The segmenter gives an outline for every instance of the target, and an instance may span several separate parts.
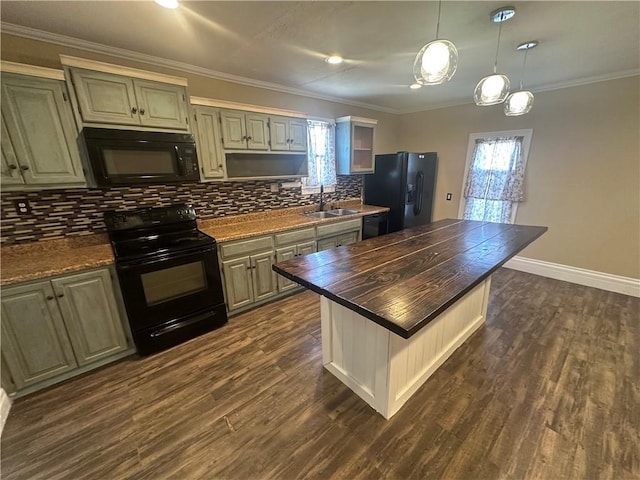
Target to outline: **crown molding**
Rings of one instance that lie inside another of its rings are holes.
[[[305,119],[307,118],[307,114],[300,112],[288,110],[241,103],[221,100],[204,97],[190,96],[190,104],[197,106],[206,106],[218,108],[247,111],[281,116]]]
[[[64,81],[65,79],[63,70],[59,70],[43,67],[24,64],[2,60],[0,63],[0,71],[8,73],[13,73],[50,79],[60,80]]]
[[[393,114],[398,114],[399,110],[341,98],[318,94],[313,92],[268,82],[261,81],[204,68],[181,62],[166,59],[106,45],[87,41],[67,36],[4,22],[0,22],[0,32],[8,34],[32,39],[106,55],[113,57],[161,67],[169,68],[179,71],[244,85],[311,98]]]

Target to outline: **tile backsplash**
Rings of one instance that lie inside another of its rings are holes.
[[[301,195],[300,188],[290,189],[279,188],[278,192],[271,192],[271,186],[277,181],[258,180],[254,181],[197,183],[177,185],[160,185],[98,189],[47,190],[34,192],[5,192],[0,195],[0,244],[9,245],[62,237],[104,232],[103,211],[108,210],[117,210],[185,203],[195,205],[199,218],[205,219],[284,208],[312,205],[318,202],[318,195]],[[361,197],[362,179],[360,175],[339,176],[335,192],[325,194],[325,201],[332,202]],[[15,201],[27,199],[32,212],[19,215],[16,209]],[[277,182],[296,181],[292,179]]]

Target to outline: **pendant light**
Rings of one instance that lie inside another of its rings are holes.
[[[502,103],[506,98],[509,93],[510,85],[509,79],[506,75],[497,73],[498,56],[501,33],[502,23],[511,18],[515,15],[515,7],[510,6],[501,8],[491,12],[490,17],[494,23],[499,23],[499,30],[493,74],[485,77],[477,84],[474,93],[474,100],[477,106],[486,106]]]
[[[538,41],[532,40],[521,44],[516,47],[516,50],[525,52],[520,83],[520,87],[519,91],[510,94],[505,101],[504,110],[505,115],[510,116],[516,116],[525,114],[529,112],[533,106],[534,96],[529,90],[523,90],[523,82],[526,64],[527,52],[538,45]]]
[[[457,67],[458,53],[454,44],[448,40],[443,39],[439,39],[439,33],[441,6],[441,0],[438,5],[438,16],[436,32],[436,38],[422,47],[416,56],[413,67],[414,76],[417,83],[421,85],[434,85],[443,83],[450,80],[456,72]]]

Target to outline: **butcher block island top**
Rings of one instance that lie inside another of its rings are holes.
[[[410,338],[492,274],[498,268],[545,232],[547,227],[514,225],[451,219],[446,219],[426,225],[374,238],[355,244],[300,257],[275,264],[272,270],[347,308],[406,339]]]

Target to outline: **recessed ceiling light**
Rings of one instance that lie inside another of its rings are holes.
[[[170,9],[174,9],[178,8],[179,5],[178,0],[155,0],[156,3],[163,7]]]
[[[409,86],[410,89],[418,89],[422,87],[422,85],[418,83],[414,83]]]
[[[333,55],[328,57],[324,60],[328,63],[333,64],[339,64],[343,62],[343,58],[341,56],[337,55]]]

